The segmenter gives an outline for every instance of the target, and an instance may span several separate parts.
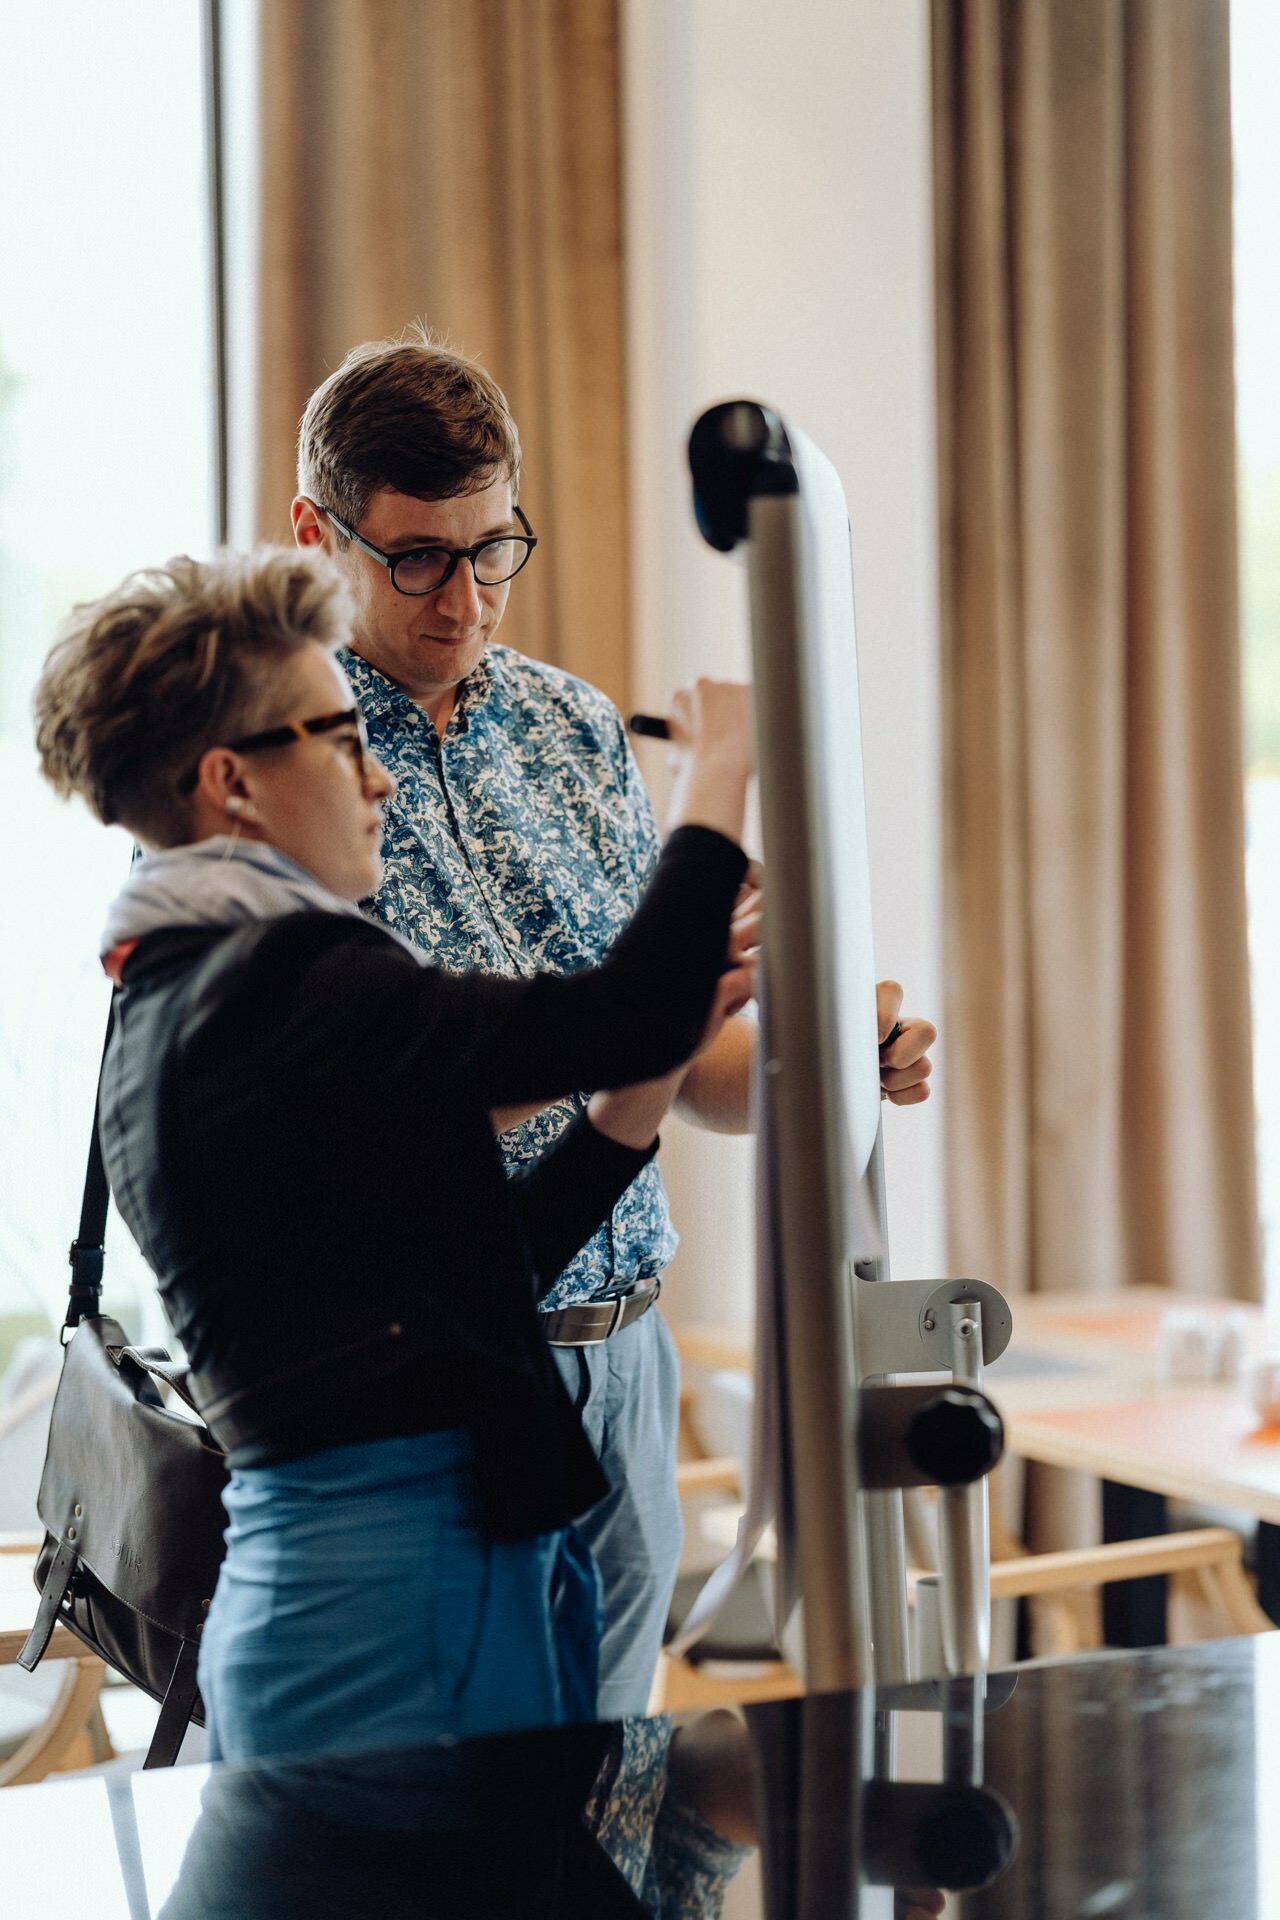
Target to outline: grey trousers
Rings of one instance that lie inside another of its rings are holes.
[[[600,1654],[599,1716],[603,1721],[644,1713],[675,1583],[683,1532],[675,1479],[679,1405],[679,1365],[674,1343],[657,1307],[600,1346],[551,1349],[582,1419],[583,1427],[610,1484],[610,1493],[574,1524],[595,1557],[603,1588],[603,1627]]]

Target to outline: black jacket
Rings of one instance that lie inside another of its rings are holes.
[[[532,1535],[564,1524],[599,1498],[605,1487],[538,1328],[535,1303],[649,1158],[603,1138],[581,1117],[535,1165],[509,1180],[492,1134],[489,1109],[653,1077],[688,1056],[709,1012],[745,858],[733,843],[703,828],[674,833],[639,910],[601,966],[575,975],[517,980],[425,968],[383,929],[353,917],[303,911],[231,931],[181,927],[147,935],[126,962],[103,1079],[102,1146],[116,1202],[158,1277],[167,1312],[191,1362],[197,1401],[235,1466],[265,1463],[381,1435],[468,1424],[476,1436],[481,1507],[495,1534]]]

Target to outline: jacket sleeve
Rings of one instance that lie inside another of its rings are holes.
[[[538,1293],[542,1296],[610,1213],[611,1209],[657,1151],[657,1138],[644,1150],[631,1149],[601,1133],[581,1113],[537,1160],[509,1175],[508,1187],[519,1211],[538,1281]]]
[[[739,846],[709,828],[684,827],[672,835],[636,913],[601,965],[570,976],[543,974],[522,981],[476,973],[454,975],[420,964],[384,931],[352,922],[352,937],[330,943],[309,969],[304,998],[354,1069],[404,1096],[407,1080],[441,1103],[461,1098],[487,1106],[549,1100],[571,1091],[621,1086],[661,1075],[689,1057],[706,1021],[724,960],[730,916],[747,864]]]

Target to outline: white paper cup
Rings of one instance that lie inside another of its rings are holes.
[[[1253,1360],[1247,1369],[1246,1376],[1249,1400],[1262,1425],[1280,1425],[1280,1355],[1270,1355]]]
[[[1170,1308],[1163,1314],[1158,1327],[1155,1358],[1157,1374],[1165,1380],[1186,1382],[1209,1381],[1214,1377],[1217,1342],[1217,1331],[1213,1315],[1197,1308]]]
[[[1217,1324],[1214,1373],[1217,1379],[1224,1382],[1235,1382],[1243,1376],[1248,1358],[1250,1323],[1248,1315],[1232,1311],[1223,1315]]]

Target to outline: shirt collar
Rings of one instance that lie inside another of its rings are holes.
[[[350,681],[366,722],[403,720],[414,708],[414,704],[399,686],[350,648],[343,648],[337,656]],[[487,700],[493,689],[493,672],[488,647],[475,667],[459,687],[455,712],[464,712]]]

